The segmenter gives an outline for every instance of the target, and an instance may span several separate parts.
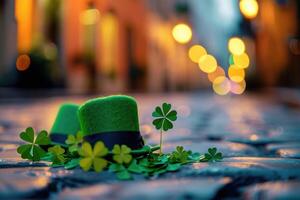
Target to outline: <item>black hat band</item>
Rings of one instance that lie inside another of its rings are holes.
[[[98,133],[90,135],[84,136],[84,140],[88,142],[93,145],[98,141],[103,141],[103,142],[108,149],[112,149],[115,144],[124,145],[128,146],[132,149],[139,149],[143,147],[144,146],[144,142],[140,134],[140,132],[136,131],[116,131],[112,132],[108,132]]]
[[[65,144],[65,142],[67,139],[67,135],[64,134],[52,133],[51,132],[50,137],[51,141],[56,143]]]

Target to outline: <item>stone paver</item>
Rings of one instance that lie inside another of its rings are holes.
[[[2,199],[9,199],[26,198],[30,198],[36,196],[36,193],[40,193],[40,197],[47,196],[48,191],[46,190],[50,182],[49,176],[48,167],[46,168],[35,168],[34,170],[31,168],[12,168],[0,169],[0,195]]]
[[[285,149],[280,149],[277,151],[277,155],[278,153],[281,157],[292,158],[296,158],[300,159],[300,148],[283,148]]]
[[[225,158],[222,162],[210,163],[194,163],[192,166],[191,175],[198,175],[231,176],[236,177],[241,176],[245,176],[263,178],[267,180],[285,179],[294,178],[300,178],[300,159],[277,158],[255,157],[233,157],[231,158]]]
[[[299,191],[300,186],[300,182],[298,181],[290,181],[282,182],[284,181],[280,181],[276,182],[270,182],[259,184],[252,185],[245,189],[245,191],[243,195],[245,199],[254,199],[273,200],[299,200],[300,198],[300,189]]]
[[[205,199],[220,199],[224,198],[243,199],[265,199],[258,196],[263,192],[267,200],[297,194],[300,180],[300,134],[300,110],[280,103],[272,96],[249,95],[220,97],[206,93],[196,94],[142,95],[135,95],[139,104],[140,129],[146,142],[150,144],[159,144],[159,133],[153,128],[151,114],[155,106],[159,105],[165,102],[170,102],[178,112],[178,118],[173,129],[164,134],[164,152],[170,152],[178,145],[183,145],[186,149],[203,153],[210,147],[217,147],[223,154],[225,158],[222,162],[212,163],[198,163],[185,166],[179,171],[153,177],[148,179],[139,175],[134,176],[135,180],[124,182],[116,180],[115,175],[109,172],[96,173],[92,172],[84,172],[80,169],[68,170],[61,168],[48,168],[45,163],[33,163],[22,160],[16,152],[17,145],[22,144],[18,134],[27,127],[31,126],[38,130],[50,130],[60,103],[67,102],[81,103],[92,97],[60,97],[33,99],[0,99],[0,199],[17,198],[80,199]],[[282,188],[282,190],[275,190],[275,188]]]
[[[105,185],[107,184],[101,184],[90,187],[85,188],[76,190],[66,190],[61,193],[58,197],[58,199],[67,200],[76,199],[80,200],[81,199],[122,199],[135,200],[144,199],[142,200],[155,199],[167,200],[172,199],[209,199],[213,198],[218,190],[223,187],[230,182],[230,178],[201,178],[197,179],[176,179],[154,180],[147,181],[141,182],[140,181],[134,182],[127,182],[119,184]]]

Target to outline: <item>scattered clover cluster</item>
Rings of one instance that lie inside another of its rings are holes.
[[[152,148],[146,145],[142,149],[134,150],[125,145],[120,145],[116,144],[111,151],[107,148],[103,142],[99,141],[93,146],[84,140],[80,131],[75,135],[68,135],[65,145],[53,145],[46,130],[41,131],[37,134],[34,133],[34,129],[31,127],[20,133],[20,138],[27,143],[19,146],[17,150],[23,159],[27,159],[33,161],[44,161],[51,162],[50,167],[63,167],[66,169],[73,169],[80,166],[85,171],[91,171],[100,172],[106,170],[115,173],[117,178],[121,180],[126,180],[133,179],[133,174],[140,174],[146,177],[157,176],[169,172],[179,171],[184,164],[199,162],[214,162],[222,160],[222,153],[218,152],[216,148],[209,148],[207,153],[203,155],[185,150],[183,146],[177,146],[175,150],[171,153],[165,154],[162,153],[162,133],[173,128],[172,122],[176,121],[177,117],[177,112],[171,109],[171,104],[164,103],[161,107],[156,107],[152,115],[155,118],[153,124],[160,132],[161,139],[159,147]],[[159,153],[152,152],[159,149]],[[149,153],[141,154],[142,151]]]

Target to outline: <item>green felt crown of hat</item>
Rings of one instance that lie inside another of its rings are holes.
[[[121,95],[113,95],[115,96],[110,96],[92,99],[86,102],[79,107],[78,115],[81,127],[82,132],[85,140],[93,144],[98,141],[103,141],[110,150],[116,144],[124,144],[133,149],[138,149],[143,147],[143,141],[139,129],[138,112],[136,100],[132,97]]]
[[[56,143],[65,144],[65,140],[67,139],[67,136],[71,134],[74,135],[80,130],[80,126],[78,118],[78,111],[79,105],[75,104],[67,103],[61,105],[58,112],[50,133],[50,137],[53,143]]]

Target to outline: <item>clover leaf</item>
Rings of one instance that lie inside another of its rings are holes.
[[[207,153],[204,154],[204,158],[200,161],[207,161],[212,162],[219,161],[223,159],[222,153],[221,152],[217,152],[217,148],[215,147],[211,148],[209,148]]]
[[[112,151],[114,155],[113,156],[113,161],[114,159],[117,163],[121,164],[124,163],[129,164],[132,159],[132,157],[130,153],[131,153],[131,149],[125,145],[114,145],[113,149]]]
[[[107,155],[109,151],[108,150],[102,141],[98,141],[92,149],[92,147],[90,143],[86,142],[83,143],[81,148],[79,151],[79,155],[82,157],[79,164],[84,171],[87,171],[91,169],[92,166],[96,172],[100,172],[101,171],[107,166],[108,162],[103,157]]]
[[[81,158],[74,158],[70,160],[64,165],[65,170],[66,169],[71,169],[75,168],[79,165],[80,159]]]
[[[157,119],[154,119],[153,124],[156,128],[158,130],[168,131],[168,130],[173,128],[173,126],[172,122],[176,121],[177,119],[177,113],[175,110],[171,110],[171,104],[165,103],[164,104],[163,102],[162,107],[157,106],[152,114],[153,117]]]
[[[52,165],[56,165],[63,164],[65,162],[65,158],[64,156],[65,150],[59,145],[55,145],[55,146],[48,148],[48,152],[50,152],[52,156]]]
[[[160,156],[162,153],[162,146],[163,142],[162,135],[162,131],[168,131],[168,130],[173,128],[173,126],[172,122],[176,121],[177,119],[177,111],[173,110],[171,110],[171,104],[165,103],[164,104],[163,102],[162,107],[157,106],[153,112],[152,115],[154,117],[153,124],[157,130],[160,130]]]
[[[20,146],[17,148],[17,152],[20,154],[23,159],[27,159],[33,161],[38,161],[47,153],[39,146],[43,145],[47,145],[50,144],[50,139],[48,136],[48,135],[47,131],[43,130],[35,137],[34,129],[32,127],[28,127],[26,130],[20,133],[20,137],[21,139],[30,144],[25,144]]]
[[[179,163],[184,163],[188,161],[189,157],[192,153],[191,151],[186,151],[182,146],[178,146],[177,145],[176,150],[175,152],[174,150],[170,156],[170,161],[174,163],[176,162]]]
[[[139,165],[138,164],[136,159],[133,159],[128,168],[128,172],[129,170],[130,172],[139,174],[143,172],[143,168]]]
[[[77,132],[76,136],[72,135],[68,135],[68,137],[66,141],[65,142],[68,146],[69,153],[70,152],[72,153],[77,151],[79,150],[79,146],[83,141],[83,137],[80,131],[78,132]]]

